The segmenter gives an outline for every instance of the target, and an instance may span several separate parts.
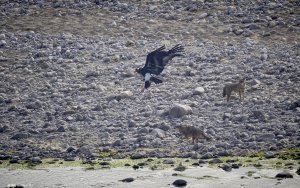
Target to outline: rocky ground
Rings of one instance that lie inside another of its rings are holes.
[[[300,30],[299,1],[271,1],[267,0],[247,1],[193,0],[173,1],[148,0],[144,1],[77,1],[55,1],[51,2],[40,0],[6,1],[0,3],[0,144],[0,159],[9,159],[13,161],[35,157],[52,157],[72,160],[79,156],[88,158],[99,157],[99,153],[114,152],[113,158],[134,157],[181,157],[204,158],[215,156],[240,155],[258,151],[268,151],[269,155],[280,149],[300,147],[300,65]],[[144,64],[147,54],[164,44],[169,49],[176,44],[182,44],[185,48],[185,58],[174,58],[161,75],[164,83],[152,86],[144,93],[140,92],[143,85],[143,79],[133,74],[133,70]],[[240,77],[246,77],[246,88],[245,99],[241,104],[236,96],[228,104],[222,96],[222,89],[226,83],[237,82]],[[190,140],[183,140],[176,129],[176,125],[191,125],[203,128],[212,140],[192,144]],[[181,112],[175,115],[169,112],[175,109]]]

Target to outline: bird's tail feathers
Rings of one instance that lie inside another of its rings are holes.
[[[156,84],[159,84],[163,82],[163,81],[157,78],[153,77],[152,78],[151,76],[150,81],[152,81]]]

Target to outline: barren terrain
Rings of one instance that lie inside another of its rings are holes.
[[[239,156],[264,151],[271,155],[283,149],[300,148],[300,65],[300,30],[299,1],[271,1],[267,0],[247,1],[224,1],[204,0],[164,1],[157,0],[137,1],[76,1],[54,1],[27,0],[23,1],[0,1],[0,160],[24,160],[49,157],[73,160],[79,157],[92,160],[100,158],[189,157],[195,159],[234,155]],[[185,48],[185,57],[174,58],[159,77],[165,82],[158,85],[152,84],[149,90],[141,93],[144,81],[133,73],[134,69],[144,65],[147,54],[163,45],[169,49],[177,44],[182,44]],[[194,144],[189,140],[184,140],[175,127],[179,125],[191,125],[202,128],[212,139]],[[242,102],[234,95],[228,103],[221,93],[225,84],[238,82],[241,77],[246,77],[246,89],[245,98]],[[183,113],[175,117],[170,113],[171,109],[178,108],[185,104],[185,109],[180,109]],[[187,108],[191,108],[192,112],[184,112]]]

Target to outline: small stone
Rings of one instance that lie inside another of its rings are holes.
[[[164,123],[163,122],[160,126],[159,124],[159,129],[163,130],[164,131],[169,131],[171,128],[171,126]]]
[[[134,165],[131,167],[135,170],[139,169],[140,167],[138,165]]]
[[[250,30],[254,30],[262,28],[261,27],[255,23],[251,23],[251,25],[250,23],[248,27]]]
[[[59,126],[57,130],[57,132],[65,132],[65,127],[63,126]]]
[[[5,38],[5,34],[0,34],[0,40],[5,40],[6,36]]]
[[[42,161],[40,157],[32,157],[31,162],[37,164],[38,163],[42,163]]]
[[[228,164],[224,164],[222,167],[223,170],[229,172],[232,170],[232,167],[229,165]]]
[[[237,169],[239,168],[239,164],[235,164],[235,163],[231,165],[232,168]]]
[[[197,162],[200,164],[205,164],[207,162],[201,159]]]
[[[8,155],[0,155],[0,160],[6,160],[10,159],[10,156]]]
[[[113,146],[122,146],[123,142],[123,141],[119,139],[117,140],[113,143]]]
[[[134,153],[131,157],[131,159],[140,159],[144,157],[145,157],[146,153],[145,151],[140,151],[136,153]]]
[[[263,166],[262,164],[259,163],[252,165],[257,168],[259,168]]]
[[[274,158],[274,152],[271,151],[267,151],[265,154],[265,156],[267,159],[272,158]]]
[[[103,109],[103,107],[99,104],[97,105],[91,110],[96,111],[102,111]]]
[[[105,161],[98,163],[102,166],[109,166],[111,164],[109,162]]]
[[[274,177],[277,178],[281,179],[288,178],[293,178],[293,175],[287,172],[281,172],[283,173],[279,173]]]
[[[115,96],[115,98],[118,102],[119,101],[122,99],[130,98],[134,95],[133,94],[131,91],[124,91],[119,94],[120,95]]]
[[[209,163],[212,164],[222,163],[223,161],[217,158],[215,158],[211,160],[210,159]]]
[[[5,40],[0,40],[0,48],[4,47],[7,43],[6,42]]]
[[[191,155],[191,159],[200,159],[201,157],[199,153],[197,152],[196,152]]]
[[[275,138],[275,134],[271,133],[266,133],[264,134],[263,134],[259,136],[258,135],[257,141],[261,141],[261,142],[274,140]]]
[[[64,157],[64,161],[75,161],[76,159],[77,158],[70,156],[66,156],[68,157]]]
[[[134,41],[128,40],[125,45],[127,47],[135,46],[133,45],[135,44]]]
[[[172,184],[176,187],[183,187],[187,185],[187,181],[186,181],[182,179],[179,179],[175,180]]]
[[[251,117],[252,117],[261,121],[265,121],[263,122],[267,121],[267,117],[263,111],[257,110],[256,110],[252,111],[252,113]]]
[[[296,172],[296,174],[300,175],[300,167],[299,167]]]
[[[12,156],[12,157],[9,161],[9,163],[14,164],[14,163],[18,163],[20,159],[19,156]]]
[[[11,139],[14,140],[18,140],[25,139],[29,137],[29,134],[28,133],[24,133],[20,132],[22,133],[17,133],[12,136]]]
[[[262,61],[266,61],[268,59],[268,55],[266,53],[262,53],[264,54],[261,54],[260,58]]]
[[[126,178],[122,180],[119,180],[123,182],[129,183],[134,181],[134,178]]]
[[[88,156],[92,154],[92,153],[88,147],[89,146],[82,146],[78,149],[77,149],[76,153],[80,153]]]
[[[201,158],[202,159],[209,159],[213,157],[214,156],[210,153],[208,153],[204,154]]]
[[[177,166],[175,169],[174,167],[174,171],[180,171],[181,172],[186,170],[186,167],[182,165]]]
[[[208,13],[203,13],[199,15],[199,19],[202,19],[208,16]]]
[[[243,29],[235,29],[234,28],[233,33],[237,35],[241,35],[244,31]]]
[[[69,153],[77,149],[73,148],[75,147],[69,146],[71,147],[68,147],[66,151]]]
[[[165,131],[157,128],[153,129],[150,133],[152,135],[156,137],[163,138],[165,137]]]
[[[163,162],[163,164],[175,164],[176,161],[173,159],[165,159]]]
[[[206,90],[202,87],[198,87],[194,89],[193,94],[194,95],[203,95],[205,91]]]
[[[230,114],[232,113],[224,113],[223,118],[223,120],[228,119],[230,119],[232,115]]]

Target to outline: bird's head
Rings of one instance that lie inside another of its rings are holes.
[[[143,68],[136,68],[134,72],[137,74],[137,73],[140,74],[141,74],[141,69]]]

